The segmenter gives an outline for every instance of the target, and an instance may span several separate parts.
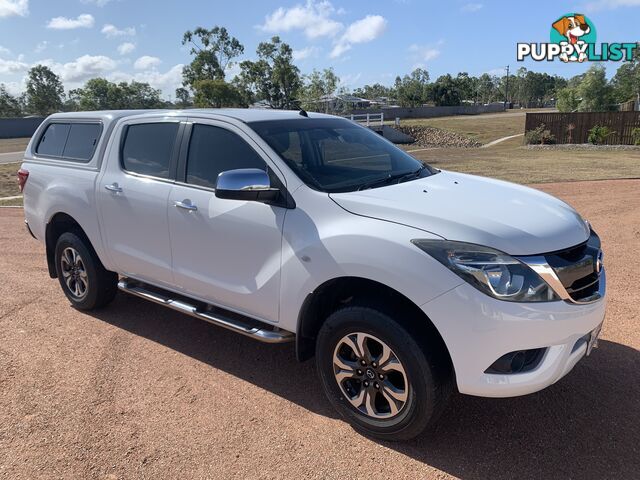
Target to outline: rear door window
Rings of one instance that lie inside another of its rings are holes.
[[[122,166],[126,171],[160,178],[171,178],[171,160],[179,126],[178,122],[136,124],[128,126],[122,150]]]

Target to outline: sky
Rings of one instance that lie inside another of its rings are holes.
[[[465,71],[472,75],[486,73],[502,75],[507,64],[514,71],[521,67],[569,77],[583,72],[590,65],[577,63],[516,61],[516,42],[548,42],[551,22],[567,12],[585,13],[597,27],[598,42],[635,42],[640,30],[640,0],[517,1],[513,0],[233,0],[0,0],[0,81],[13,94],[23,92],[26,70],[38,63],[47,65],[61,77],[67,90],[81,86],[89,78],[100,76],[115,81],[142,81],[162,90],[164,98],[171,98],[181,82],[182,67],[190,61],[189,48],[181,45],[183,33],[196,27],[225,26],[245,47],[245,54],[238,60],[254,59],[257,44],[277,34],[294,49],[295,62],[303,73],[332,66],[344,86],[350,89],[373,83],[392,84],[396,76],[406,74],[418,67],[427,69],[433,79],[440,75]],[[619,64],[607,62],[608,74],[612,75]],[[239,71],[236,64],[226,74],[230,79]]]

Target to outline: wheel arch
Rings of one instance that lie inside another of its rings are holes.
[[[423,311],[411,300],[396,290],[379,282],[365,278],[348,276],[331,279],[322,284],[306,297],[298,316],[296,340],[296,354],[299,361],[304,361],[312,357],[315,353],[315,340],[320,329],[329,315],[342,306],[346,306],[350,304],[369,305],[393,316],[407,331],[418,339],[420,344],[437,350],[437,355],[444,360],[443,364],[453,370],[452,361],[447,347],[438,329]]]
[[[62,212],[57,212],[51,216],[45,227],[45,241],[48,272],[51,278],[57,278],[57,269],[55,263],[55,251],[57,242],[60,236],[64,233],[72,231],[76,232],[87,242],[87,246],[96,253],[91,241],[85,231],[77,220],[69,214]]]

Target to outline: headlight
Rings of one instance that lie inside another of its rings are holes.
[[[411,242],[476,288],[490,296],[501,300],[517,302],[541,302],[561,300],[545,281],[529,267],[515,258],[492,248],[462,242],[422,239],[416,239]]]

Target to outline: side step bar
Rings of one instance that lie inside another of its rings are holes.
[[[231,312],[223,313],[222,309],[211,307],[204,310],[193,304],[185,297],[175,295],[170,292],[152,287],[139,282],[126,279],[119,280],[118,288],[122,291],[167,307],[213,324],[266,343],[285,343],[293,341],[296,336],[292,333]]]

